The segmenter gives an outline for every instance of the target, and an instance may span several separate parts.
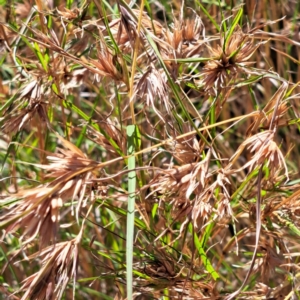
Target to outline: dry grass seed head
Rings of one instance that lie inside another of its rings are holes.
[[[204,43],[205,37],[205,30],[204,26],[200,17],[195,13],[193,17],[194,18],[187,19],[184,21],[182,34],[183,36],[182,57],[185,58],[196,57],[200,57],[200,56],[202,52],[202,47]]]
[[[284,259],[283,255],[278,254],[268,243],[264,243],[264,245],[261,245],[260,248],[263,254],[264,254],[261,260],[262,261],[258,261],[258,270],[261,274],[262,282],[267,283],[268,283],[271,278],[271,277],[275,272],[275,268],[279,268],[281,265],[285,263],[285,259]]]
[[[46,126],[50,127],[48,118],[46,110],[47,102],[44,101],[43,96],[45,94],[43,88],[38,80],[33,80],[29,83],[27,83],[26,87],[24,87],[17,101],[21,103],[10,113],[5,118],[4,123],[2,127],[4,132],[9,133],[14,133],[23,129],[25,125],[27,125],[34,116],[38,115],[42,127]]]
[[[164,60],[167,67],[173,76],[173,78],[177,78],[179,65],[176,61],[177,58],[183,58],[200,57],[202,50],[203,40],[205,39],[204,34],[204,27],[202,22],[199,16],[195,14],[193,19],[188,19],[183,22],[176,20],[175,21],[171,29],[167,29],[163,31],[163,38],[159,45],[161,52],[162,57]]]
[[[59,137],[65,147],[69,148],[68,150],[58,149],[63,154],[58,154],[47,157],[51,163],[50,165],[39,165],[40,167],[50,171],[46,176],[50,178],[56,178],[47,185],[55,187],[57,191],[56,194],[65,200],[70,199],[73,201],[78,196],[78,202],[76,206],[76,217],[78,221],[80,209],[85,206],[89,196],[84,199],[88,182],[89,182],[92,176],[92,172],[98,163],[87,158],[83,152],[74,145],[61,137]]]
[[[203,43],[204,38],[204,27],[200,17],[195,14],[192,18],[184,20],[183,22],[176,20],[175,21],[172,28],[164,30],[164,39],[166,43],[163,43],[161,46],[163,51],[166,55],[170,55],[170,59],[194,57],[194,55],[199,56],[201,55],[200,49]]]
[[[189,201],[190,196],[194,193],[200,193],[203,189],[205,185],[205,181],[207,174],[208,170],[208,166],[210,155],[207,155],[203,161],[195,163],[191,163],[180,166],[174,166],[173,168],[161,171],[165,173],[156,178],[151,182],[151,186],[158,192],[163,195],[164,195],[165,201],[172,202],[176,202],[181,198],[184,202]]]
[[[56,7],[56,11],[60,17],[69,21],[73,20],[78,18],[80,14],[80,10],[77,8],[73,8],[75,9],[70,10],[65,7],[61,7],[63,8],[60,10],[57,8]]]
[[[194,201],[193,208],[191,213],[191,217],[193,224],[195,228],[199,228],[203,227],[205,223],[204,222],[210,218],[214,206],[216,201],[214,196],[210,188],[208,188],[203,192],[197,195]]]
[[[121,71],[119,71],[121,66],[118,61],[117,57],[112,54],[106,46],[107,45],[102,45],[102,49],[98,51],[98,60],[91,60],[91,64],[97,68],[97,72],[95,72],[95,76],[98,82],[100,82],[100,76],[107,77],[111,78],[112,79],[117,82],[121,81],[123,80],[123,76]]]
[[[121,10],[123,14],[121,19],[117,19],[113,21],[109,24],[110,29],[114,37],[118,44],[119,49],[124,53],[128,54],[132,53],[133,46],[133,42],[137,37],[137,31],[136,33],[137,25],[136,20],[128,13],[127,13],[125,8],[121,7]],[[146,29],[151,36],[154,40],[158,39],[162,37],[163,28],[161,24],[157,21],[149,17],[146,12],[143,12],[142,17],[141,23],[144,29]],[[139,41],[142,42],[142,46],[140,48],[141,52],[147,51],[149,58],[153,50],[144,42],[145,38],[143,32],[140,32]],[[132,9],[133,14],[139,19],[140,11],[138,10]],[[103,33],[107,34],[107,30],[104,30]]]
[[[52,193],[52,188],[42,187],[38,187],[33,190],[28,190],[22,191],[12,197],[7,198],[3,201],[11,202],[21,198],[17,203],[10,206],[7,211],[3,211],[0,220],[3,226],[6,226],[5,232],[7,233],[16,232],[19,228],[23,230],[22,235],[20,238],[24,245],[28,244],[36,238],[39,233],[40,237],[40,246],[42,247],[50,243],[51,241],[54,242],[56,234],[59,219],[58,212],[59,206],[63,204],[58,198],[54,198],[47,196]]]
[[[165,73],[161,70],[156,69],[154,65],[151,63],[146,72],[140,78],[135,86],[134,93],[137,97],[141,99],[145,99],[146,103],[146,106],[152,108],[159,118],[165,123],[165,119],[161,111],[156,108],[155,102],[157,101],[166,111],[170,116],[171,111],[174,107],[173,103],[170,100],[169,92],[168,88],[167,79]],[[137,74],[136,77],[140,77],[140,74]]]
[[[288,109],[286,101],[284,101],[288,87],[288,82],[284,81],[271,98],[265,106],[261,113],[257,115],[254,119],[252,123],[247,130],[247,135],[257,132],[258,128],[262,126],[265,128],[271,129],[280,126],[279,122]]]
[[[120,11],[121,19],[120,18],[121,24],[121,32],[124,27],[128,38],[128,42],[130,43],[132,49],[134,49],[134,44],[137,38],[139,40],[141,48],[143,48],[144,42],[144,36],[142,30],[138,35],[137,28],[138,26],[137,21],[127,10],[124,6],[120,5],[119,7]],[[147,18],[147,14],[143,12],[142,17],[142,19]],[[135,10],[136,19],[138,15],[141,13],[137,10]]]
[[[116,119],[113,121],[109,118],[107,118],[106,121],[98,122],[101,124],[101,128],[107,133],[109,137],[111,137],[118,146],[124,153],[126,150],[126,139],[122,133],[118,128],[118,122]],[[88,136],[91,140],[92,140],[97,144],[105,149],[105,152],[103,152],[103,158],[107,158],[108,155],[118,156],[119,155],[115,148],[114,148],[105,136],[98,131],[93,128],[94,127],[89,127]]]
[[[254,43],[249,34],[245,33],[238,27],[230,37],[224,49],[225,38],[221,37],[221,44],[215,49],[206,44],[209,54],[212,59],[206,63],[200,75],[203,78],[199,81],[196,80],[196,84],[204,86],[205,91],[211,92],[225,88],[230,81],[236,78],[241,73],[247,73],[247,69],[243,68],[252,63],[247,61],[255,52],[260,45]]]
[[[52,76],[55,83],[60,86],[60,91],[64,93],[64,94],[68,94],[68,91],[73,88],[80,86],[84,81],[86,81],[88,73],[86,68],[77,68],[73,70],[72,71],[72,66],[68,65],[65,58],[62,56],[57,54],[55,55],[54,53],[50,66],[50,71]]]
[[[132,51],[131,43],[130,42],[129,37],[121,21],[121,19],[115,19],[109,23],[109,27],[110,31],[114,38],[117,42],[119,49],[125,54],[130,54]],[[108,35],[108,32],[105,26],[103,26],[102,31],[103,35],[106,36]]]
[[[78,249],[78,239],[73,239],[73,240],[56,244],[54,246],[50,246],[35,254],[29,257],[31,259],[39,257],[42,258],[42,265],[41,270],[26,278],[19,292],[26,291],[21,299],[21,300],[32,299],[40,300],[47,299],[61,299],[63,294],[70,279],[73,277],[75,283],[77,269]]]
[[[199,154],[198,149],[199,151],[199,145],[197,139],[192,137],[191,139],[185,139],[177,140],[173,143],[169,143],[167,146],[170,151],[171,151],[173,156],[180,165],[184,165],[186,164],[193,163],[198,156]]]
[[[270,128],[270,125],[272,125],[272,122],[276,124],[276,126],[286,125],[288,121],[287,118],[283,119],[284,114],[285,115],[289,108],[286,102],[282,103],[280,103],[277,108],[275,113],[275,111],[274,111],[266,116],[265,119],[262,120],[261,124],[263,124],[263,128],[265,129]],[[276,113],[276,115],[274,114]]]
[[[194,223],[195,228],[199,228],[199,224],[203,224],[204,221],[209,219],[212,212],[215,211],[214,219],[222,219],[233,218],[233,212],[230,203],[230,195],[227,188],[230,184],[230,181],[227,174],[226,175],[226,170],[220,169],[217,174],[216,180],[209,186],[200,194],[196,194],[193,207],[192,214],[192,219]],[[216,189],[218,189],[218,187],[220,191],[217,198],[214,195]],[[212,176],[212,174],[209,175]]]
[[[286,165],[284,157],[278,146],[274,140],[274,135],[275,135],[273,130],[268,130],[259,133],[250,137],[240,145],[239,149],[235,153],[230,160],[234,161],[238,158],[245,147],[251,151],[249,152],[254,152],[254,154],[250,160],[239,169],[234,171],[237,172],[244,169],[249,167],[249,171],[251,171],[258,167],[262,166],[265,162],[270,171],[270,180],[276,178],[277,175],[284,167],[286,179],[288,180],[288,169]]]
[[[167,149],[171,152],[173,157],[175,158],[179,165],[183,165],[195,162],[197,160],[200,158],[200,148],[199,143],[194,135],[191,136],[178,139],[176,138],[179,134],[175,129],[171,131],[171,136],[172,136],[174,140],[170,142],[166,145]],[[182,124],[182,131],[183,133],[187,133],[192,131],[191,127],[187,124]]]
[[[261,241],[258,247],[258,251],[262,254],[256,258],[255,264],[253,269],[254,273],[258,273],[260,281],[267,284],[271,280],[276,280],[277,282],[281,282],[284,275],[275,274],[275,268],[280,268],[285,262],[284,256],[280,253],[276,253],[276,248],[273,244],[273,248],[269,242],[273,240],[273,238],[267,234],[268,240]],[[274,278],[274,274],[278,278],[276,279]],[[249,265],[250,263],[246,264]]]
[[[226,219],[229,217],[233,217],[233,212],[230,203],[230,198],[229,198],[225,195],[221,193],[219,193],[218,198],[215,218],[218,218],[219,220]]]
[[[162,194],[162,200],[172,205],[172,214],[175,221],[182,221],[178,236],[168,244],[172,244],[181,237],[191,217],[194,220],[198,219],[201,208],[205,203],[205,201],[201,203],[195,199],[200,198],[205,187],[208,169],[208,165],[210,160],[210,150],[205,159],[200,162],[187,164],[179,167],[175,167],[164,171],[165,174],[158,177],[152,181],[151,186],[156,189],[153,191]],[[205,216],[211,213],[211,207],[207,207],[205,215],[203,210],[201,214],[205,219]],[[158,236],[160,237],[164,235],[167,230],[165,230]],[[196,209],[194,207],[198,205]]]
[[[80,209],[85,206],[89,196],[86,196],[87,181],[91,178],[93,166],[97,166],[97,163],[87,159],[83,153],[76,147],[66,140],[63,140],[64,145],[69,147],[69,150],[60,149],[61,154],[54,154],[48,157],[51,165],[35,165],[50,172],[45,177],[56,178],[45,185],[28,190],[24,190],[13,196],[3,200],[2,202],[9,202],[16,199],[20,199],[17,203],[13,203],[7,212],[4,212],[0,218],[0,221],[7,227],[5,232],[15,232],[18,228],[23,228],[23,234],[21,240],[26,236],[28,236],[24,243],[28,243],[40,235],[40,247],[55,241],[57,228],[60,220],[60,209],[66,201],[77,198],[78,202],[76,206],[76,216],[78,221]]]

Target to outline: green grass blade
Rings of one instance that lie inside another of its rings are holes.
[[[215,27],[216,28],[219,33],[220,31],[220,26],[216,23],[215,18],[210,15],[209,13],[200,2],[201,1],[196,1],[196,2],[199,6],[203,12],[209,19]]]
[[[0,112],[1,112],[12,104],[15,99],[17,99],[17,93],[15,94],[9,99],[8,99],[2,107],[0,107]]]
[[[225,38],[225,42],[223,46],[223,50],[224,52],[226,48],[230,39],[230,38],[232,35],[236,27],[239,22],[240,19],[243,14],[243,8],[240,8],[232,23],[228,33]]]
[[[210,273],[214,280],[216,280],[220,278],[219,274],[216,272],[212,265],[203,248],[201,242],[200,242],[196,233],[194,233],[194,242],[200,256],[202,262],[208,272]],[[190,232],[193,232],[192,226],[193,226],[190,222],[189,227]]]
[[[85,125],[84,125],[82,130],[81,131],[78,139],[75,146],[80,147],[84,139],[86,132],[88,124],[87,126],[87,124]],[[100,97],[97,97],[94,102],[93,107],[90,114],[90,118],[88,122],[88,123],[89,125],[90,124],[95,111],[100,99]]]
[[[48,68],[47,61],[42,53],[40,48],[38,44],[35,41],[34,44],[35,53],[37,57],[42,65],[44,70],[47,72],[48,72]]]
[[[185,58],[171,59],[168,61],[176,61],[178,63],[190,63],[205,62],[210,61],[214,58],[200,57],[192,57],[190,58]]]
[[[135,157],[131,156],[128,160],[128,169],[131,170],[128,174],[128,201],[127,222],[126,245],[126,257],[127,295],[127,300],[132,300],[133,294],[133,253],[134,231],[134,222],[135,200],[136,181],[135,162]],[[128,155],[134,154],[136,146],[137,134],[137,130],[135,125],[128,125],[127,128],[127,151]]]

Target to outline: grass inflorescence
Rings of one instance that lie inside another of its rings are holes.
[[[0,191],[0,225],[2,236],[0,247],[0,299],[224,299],[297,299],[300,295],[300,257],[299,112],[298,106],[300,74],[299,4],[295,1],[270,1],[268,9],[259,1],[144,1],[128,3],[124,1],[5,1],[0,9],[0,162],[1,166]]]

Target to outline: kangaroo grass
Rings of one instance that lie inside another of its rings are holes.
[[[231,1],[230,6],[220,1],[168,2],[84,1],[80,3],[70,0],[58,4],[38,0],[7,3],[1,8],[0,33],[0,161],[1,165],[0,200],[1,255],[0,298],[25,300],[64,299],[244,299],[294,299],[299,297],[299,240],[300,226],[299,179],[299,66],[300,44],[297,38],[299,5],[291,1],[271,1],[268,9],[259,3]]]

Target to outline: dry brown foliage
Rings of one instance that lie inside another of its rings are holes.
[[[0,226],[2,230],[1,253],[0,299],[129,299],[295,299],[300,296],[299,247],[300,225],[299,194],[299,81],[299,5],[292,1],[271,2],[269,11],[248,1],[237,7],[237,1],[204,4],[197,1],[189,7],[183,2],[150,2],[128,5],[122,1],[114,2],[84,1],[78,5],[74,2],[37,1],[7,2],[5,8],[1,8],[0,39],[0,117],[1,197]],[[126,216],[130,216],[127,205],[135,197],[135,230],[126,234]],[[133,239],[133,283],[129,277],[126,240]],[[134,125],[136,138],[133,143],[127,129]],[[125,286],[134,288],[132,297]],[[137,161],[135,167],[131,169],[132,157]],[[130,193],[133,181],[137,187]]]

